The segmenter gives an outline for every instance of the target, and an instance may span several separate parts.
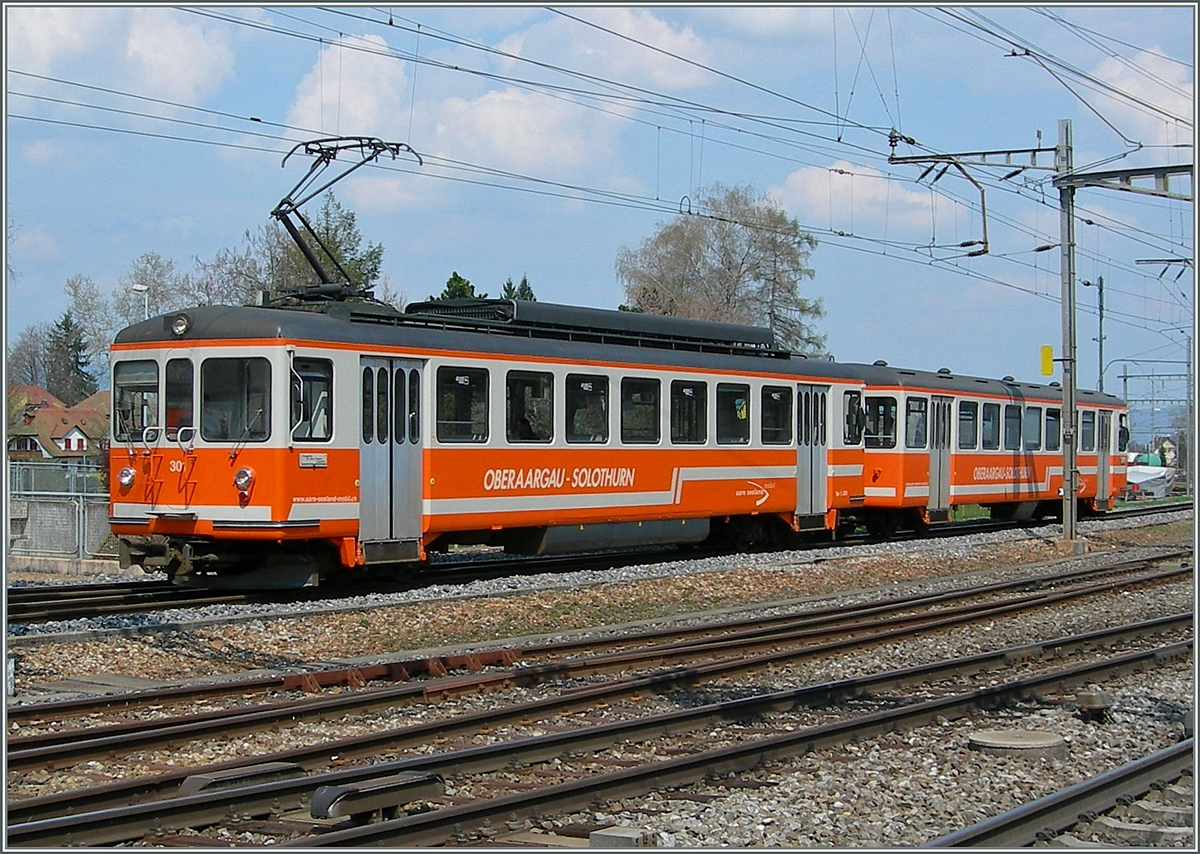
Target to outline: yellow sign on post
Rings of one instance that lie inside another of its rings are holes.
[[[1045,376],[1051,376],[1054,372],[1054,364],[1053,347],[1049,345],[1041,346],[1041,373]]]

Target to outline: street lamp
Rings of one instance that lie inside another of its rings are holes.
[[[1098,358],[1098,392],[1104,392],[1104,328],[1103,324],[1104,318],[1104,281],[1103,276],[1098,276],[1096,282],[1082,281],[1081,284],[1088,287],[1095,286],[1098,292],[1098,307],[1099,327],[1097,340],[1099,349]]]
[[[144,319],[149,319],[148,304],[148,293],[149,289],[147,285],[143,284],[135,284],[130,286],[131,290],[138,293],[141,293],[143,297]]]

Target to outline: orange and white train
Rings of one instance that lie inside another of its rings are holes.
[[[450,300],[410,305],[403,313],[369,301],[328,300],[297,307],[199,307],[134,324],[119,333],[112,348],[111,527],[121,543],[121,561],[162,569],[179,582],[231,586],[292,586],[341,572],[418,564],[455,544],[490,544],[518,554],[549,554],[658,543],[785,544],[806,532],[843,533],[863,524],[879,535],[945,518],[957,504],[983,504],[999,517],[1022,518],[1061,510],[1061,393],[1053,387],[803,358],[778,350],[767,330],[512,300]],[[1112,396],[1080,393],[1080,506],[1103,512],[1123,487],[1127,409]]]

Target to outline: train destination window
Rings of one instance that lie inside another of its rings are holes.
[[[124,442],[141,439],[144,429],[158,426],[159,411],[159,366],[154,360],[119,361],[114,365],[113,380],[114,416],[112,426],[115,440]]]
[[[291,383],[291,415],[290,422],[292,438],[296,441],[329,441],[332,430],[330,412],[332,396],[332,362],[324,359],[309,359],[297,358],[293,360]]]
[[[1020,405],[1005,405],[1004,416],[1004,441],[1003,446],[1005,450],[1020,450],[1022,439],[1022,413]]]
[[[928,399],[914,397],[906,400],[906,419],[905,448],[920,449],[925,448],[927,444],[928,412]]]
[[[748,444],[750,437],[750,389],[748,385],[723,383],[718,383],[716,391],[716,436],[718,444]]]
[[[704,382],[681,381],[677,380],[671,383],[670,391],[671,397],[671,442],[678,444],[704,444],[707,439],[706,395],[707,387]]]
[[[897,400],[893,397],[865,397],[865,413],[866,417],[864,437],[865,447],[878,449],[895,448],[897,439],[896,423],[897,419]]]
[[[660,436],[660,382],[655,379],[633,378],[623,378],[621,382],[621,442],[626,443],[658,443]]]
[[[204,361],[201,367],[201,435],[207,441],[258,442],[266,441],[270,434],[270,364],[264,357],[248,358],[211,358]]]
[[[486,369],[444,366],[437,370],[436,413],[436,431],[438,442],[486,442],[488,438],[488,373]]]
[[[1045,415],[1045,449],[1048,451],[1058,451],[1061,447],[1061,409],[1047,409]]]
[[[605,376],[568,374],[566,378],[565,389],[567,441],[574,443],[603,443],[608,441],[609,430],[608,411],[608,380]]]
[[[362,381],[362,438],[363,444],[370,444],[374,437],[374,413],[375,409],[374,398],[374,371],[369,367],[364,367]]]
[[[862,441],[863,436],[864,416],[862,410],[861,393],[857,391],[847,391],[843,393],[844,417],[844,424],[843,443],[849,446],[858,446]]]
[[[1079,449],[1084,452],[1093,452],[1095,449],[1095,438],[1096,434],[1095,427],[1095,411],[1081,411],[1081,424],[1079,444]]]
[[[982,409],[981,428],[982,446],[983,450],[995,450],[1000,448],[1000,405],[996,403],[984,403]]]
[[[1042,445],[1041,427],[1042,423],[1042,407],[1027,406],[1025,412],[1025,427],[1024,446],[1026,450],[1039,450]]]
[[[761,392],[761,425],[762,443],[767,444],[791,444],[793,438],[792,423],[792,391],[789,387],[773,386],[763,386]]]
[[[175,440],[181,428],[194,427],[194,369],[191,359],[182,358],[169,360],[166,365],[165,376],[165,384],[166,435],[168,439]]]
[[[506,379],[506,422],[507,438],[509,442],[549,442],[553,437],[553,375],[549,373],[510,371]]]
[[[958,448],[964,450],[972,450],[978,448],[978,403],[965,401],[959,403],[958,426]]]

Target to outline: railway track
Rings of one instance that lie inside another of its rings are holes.
[[[176,822],[204,822],[200,814],[234,802],[232,793],[173,797],[190,776],[226,775],[225,780],[255,780],[249,790],[267,786],[261,775],[278,772],[290,780],[270,784],[270,793],[245,791],[250,805],[260,793],[264,803],[288,804],[312,797],[315,785],[347,785],[378,777],[385,772],[438,774],[461,767],[473,754],[456,750],[453,758],[427,759],[427,765],[394,763],[324,776],[332,752],[343,762],[370,756],[376,762],[404,744],[421,745],[434,740],[498,729],[525,719],[545,719],[572,709],[586,710],[615,702],[619,697],[666,691],[689,691],[739,671],[768,668],[805,656],[830,655],[839,650],[895,641],[902,635],[944,630],[947,626],[978,619],[995,620],[1004,610],[1046,606],[1062,597],[1085,595],[1082,589],[1062,589],[1071,582],[1083,583],[1078,573],[1072,578],[1047,579],[1044,590],[1015,593],[1009,584],[1007,602],[974,603],[972,613],[963,602],[957,614],[949,597],[936,597],[937,601],[877,603],[874,610],[842,616],[840,626],[833,614],[809,615],[808,625],[733,626],[716,635],[710,626],[707,637],[697,635],[620,640],[623,645],[642,648],[638,659],[624,650],[555,664],[538,674],[532,664],[506,673],[473,675],[429,681],[421,693],[424,700],[475,693],[489,680],[514,684],[518,677],[574,685],[577,689],[561,696],[551,694],[539,703],[502,707],[491,714],[466,715],[361,738],[317,745],[306,753],[300,750],[201,769],[186,769],[152,778],[104,785],[72,794],[9,801],[9,844],[56,844],[51,839],[71,839],[77,844],[106,844],[92,833],[111,834],[116,826],[124,833],[146,832],[146,817],[153,814],[160,827],[179,826]],[[1037,647],[1001,651],[985,659],[976,657],[934,667],[876,676],[875,680],[850,680],[777,695],[767,695],[683,711],[684,718],[652,720],[648,725],[654,731],[695,728],[699,720],[751,720],[776,708],[827,704],[837,699],[887,691],[887,686],[912,682],[925,683],[957,673],[949,681],[962,680],[962,674],[995,671],[1050,654],[1052,659],[1070,648],[1093,649],[1111,644],[1117,635],[1143,636],[1190,624],[1191,615],[1182,615],[1160,624],[1122,627],[1120,632],[1054,641]],[[578,683],[579,674],[643,671],[652,666],[670,670],[651,670],[647,675],[608,680],[590,687]],[[516,747],[508,742],[479,754],[479,762],[503,765],[510,760]],[[21,751],[34,742],[9,739],[9,769],[35,760],[36,755]],[[1155,655],[1130,660],[1130,668],[1188,653],[1188,645],[1162,647]],[[134,801],[144,802],[129,815],[129,824],[114,822],[112,812]],[[616,731],[598,730],[589,736],[596,743],[611,744]],[[109,830],[90,830],[84,815],[104,810],[105,819],[91,818]],[[537,749],[557,751],[558,756],[576,749],[546,741]],[[908,624],[888,626],[883,622],[885,609]],[[82,732],[61,733],[58,743],[82,740]],[[361,692],[372,703],[382,700],[387,690]],[[172,736],[176,742],[204,733],[176,730]],[[389,844],[423,844],[419,835]],[[687,751],[705,751],[710,745],[692,743]],[[155,809],[149,801],[161,797],[168,805]],[[943,689],[946,696],[962,694],[961,687]],[[103,749],[120,753],[116,742],[106,742]],[[984,705],[1000,694],[975,697]],[[261,816],[261,806],[246,806],[246,811]],[[1096,671],[1079,672],[1078,678],[1095,678]],[[1128,585],[1130,581],[1108,579],[1103,583]],[[65,810],[77,813],[74,820],[60,816]],[[628,781],[621,776],[612,796]],[[181,810],[190,818],[180,818],[169,810]],[[567,664],[576,668],[574,676],[562,668]],[[270,773],[261,769],[265,762],[275,767]],[[345,714],[348,707],[343,705],[332,714]],[[40,745],[54,744],[55,738],[46,738]],[[286,763],[291,769],[285,773],[277,763]],[[258,720],[256,726],[270,726],[269,722]],[[1118,663],[1107,674],[1126,666]],[[394,695],[389,702],[404,702]],[[291,794],[277,787],[287,785]],[[56,837],[35,834],[60,833]],[[425,829],[420,833],[445,832]],[[571,800],[562,800],[564,810]]]
[[[6,622],[11,635],[14,626],[142,613],[183,608],[197,608],[213,605],[240,605],[260,603],[287,604],[319,601],[344,596],[408,591],[432,584],[452,586],[501,577],[585,570],[599,570],[679,559],[682,553],[690,559],[718,556],[728,551],[657,549],[628,552],[525,559],[509,558],[447,562],[412,572],[399,579],[375,578],[353,579],[326,586],[282,591],[239,592],[177,586],[165,581],[123,582],[92,585],[40,585],[8,588],[6,594]],[[988,519],[933,525],[925,532],[901,532],[898,538],[949,537],[1031,527],[1033,523],[995,522]],[[1192,505],[1173,504],[1128,508],[1109,514],[1109,518],[1136,518],[1189,509]],[[836,542],[814,540],[808,545],[815,549],[877,541],[865,534],[857,534]]]

